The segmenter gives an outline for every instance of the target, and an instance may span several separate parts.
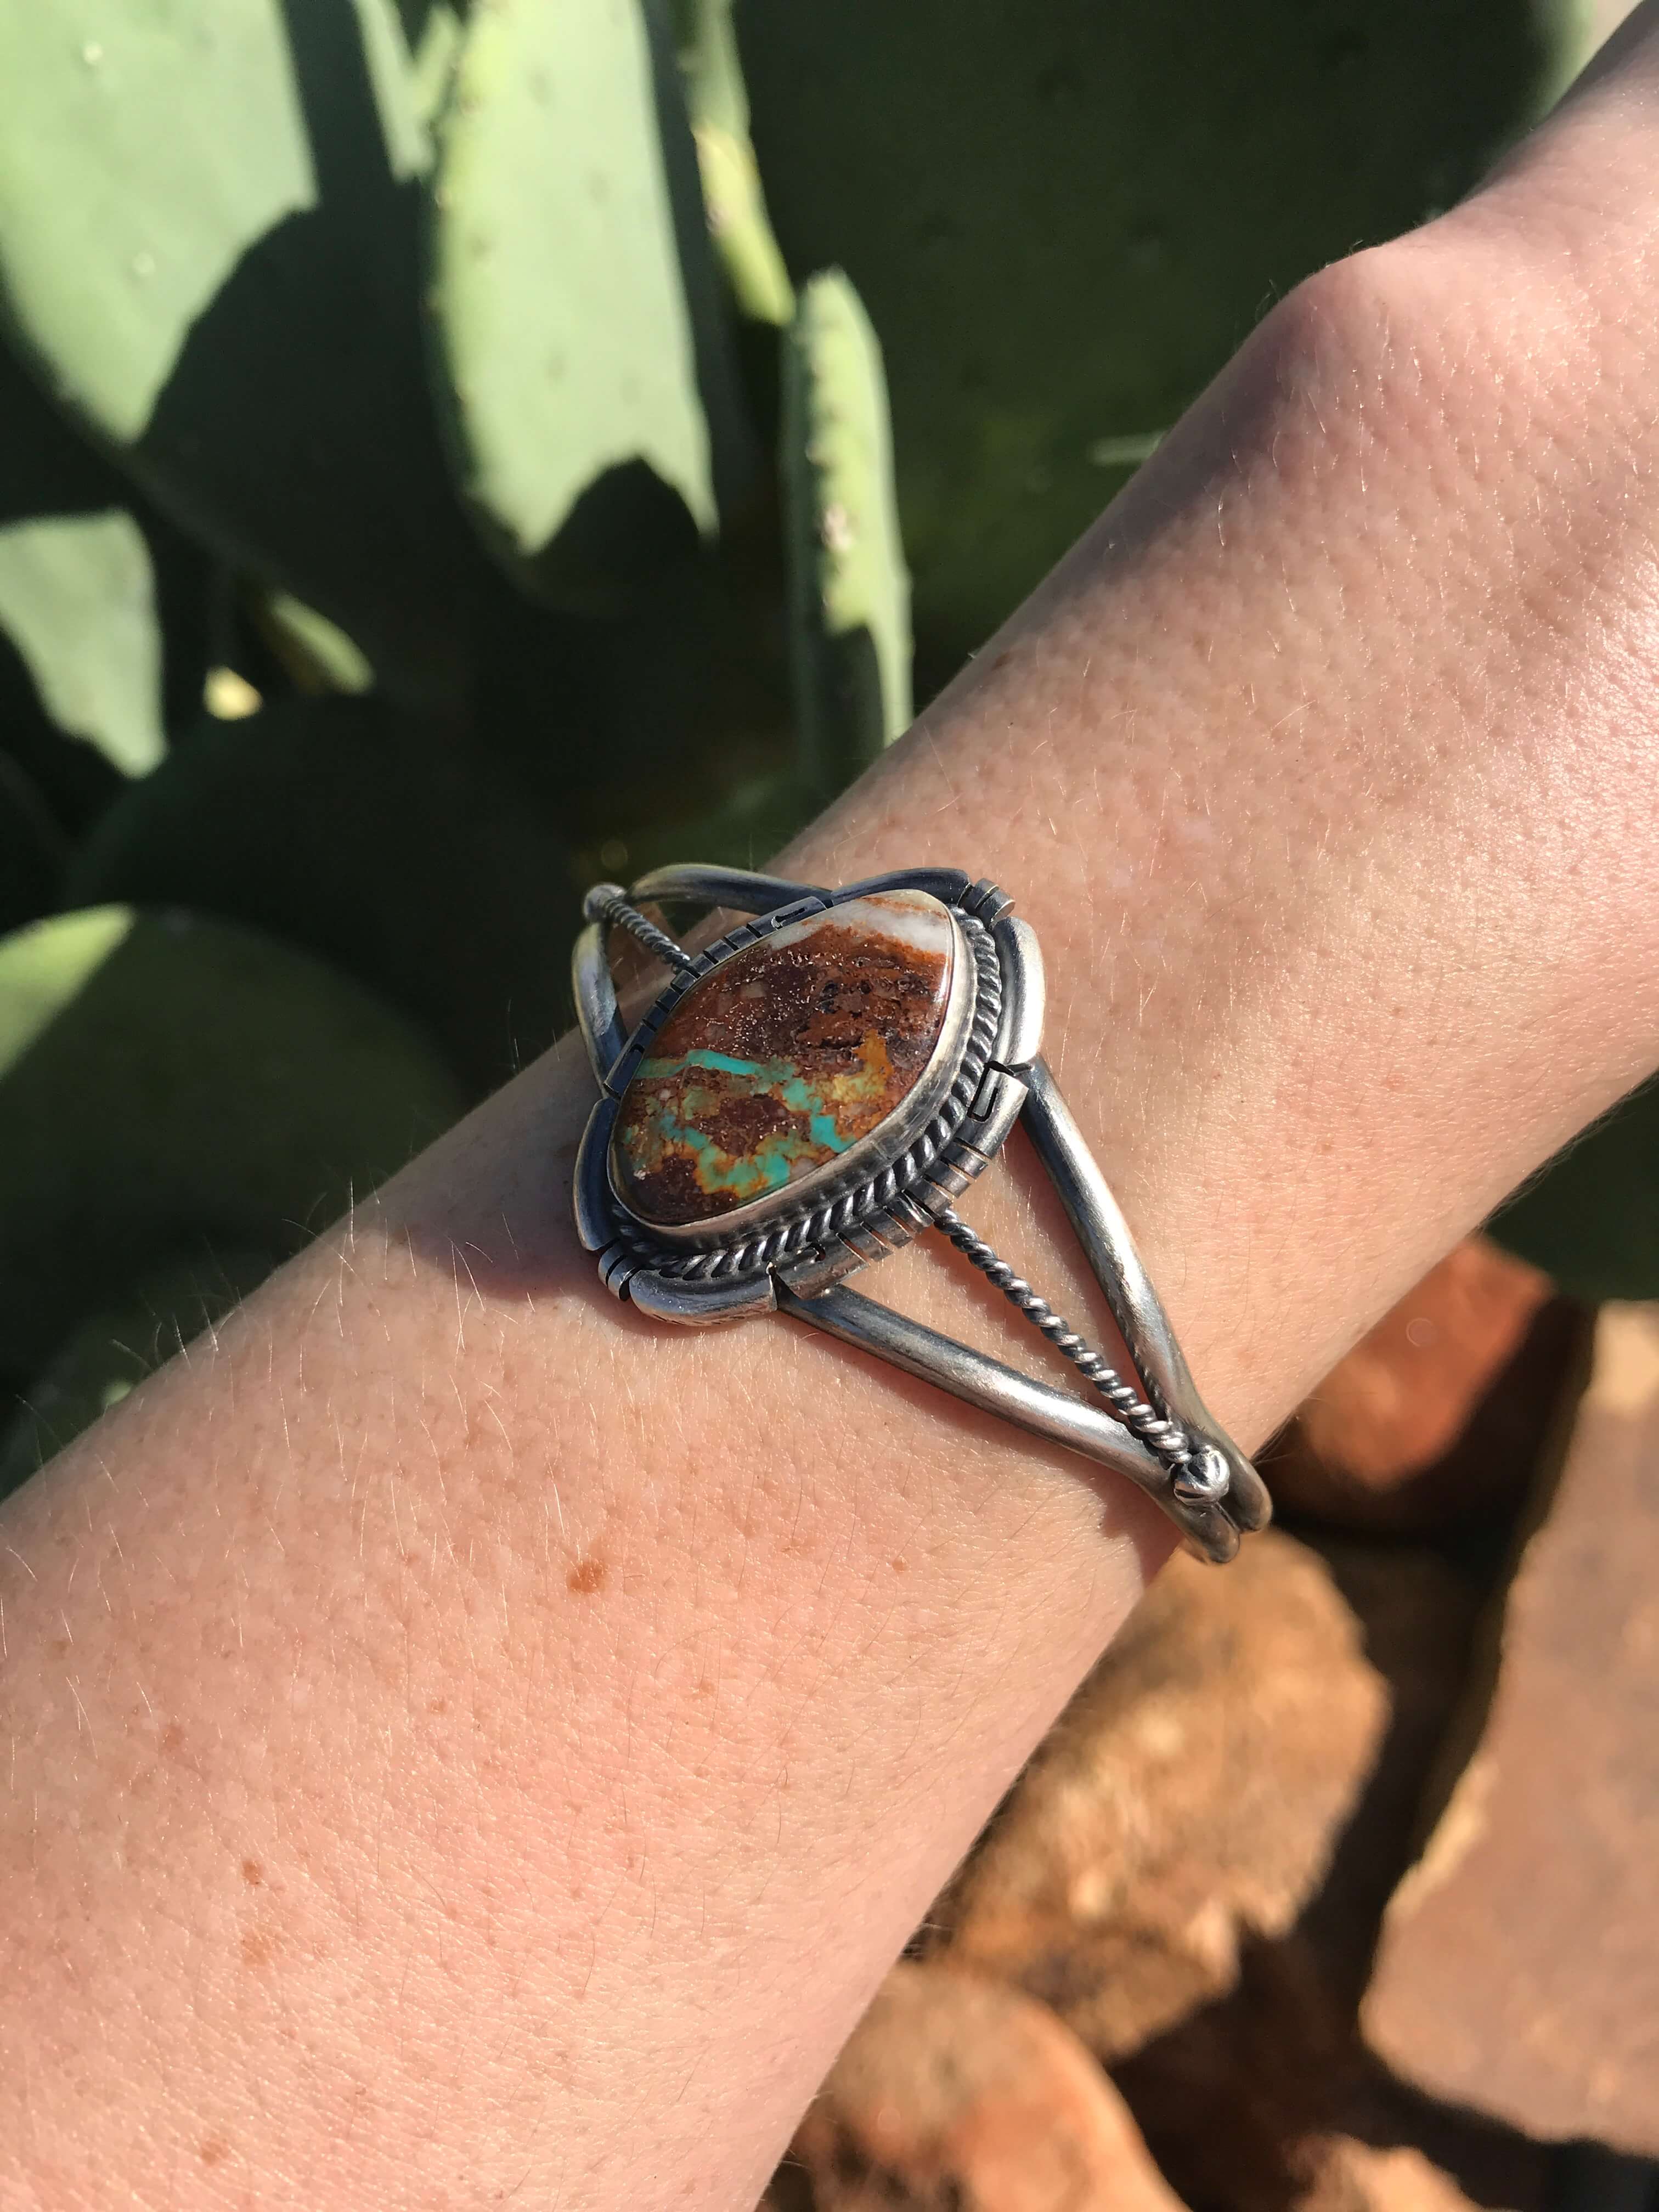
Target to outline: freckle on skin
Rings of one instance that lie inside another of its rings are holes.
[[[262,1967],[270,1962],[275,1949],[274,1942],[269,1936],[258,1930],[251,1930],[243,1936],[240,1948],[243,1964],[252,1970]]]
[[[596,1594],[604,1589],[608,1579],[608,1569],[603,1559],[596,1553],[591,1553],[581,1559],[567,1577],[567,1586],[572,1592],[586,1595]]]
[[[908,1571],[908,1562],[901,1556],[896,1556],[890,1559],[890,1564],[892,1571],[901,1574]]]
[[[251,1887],[259,1887],[264,1881],[263,1869],[258,1861],[250,1856],[243,1859],[241,1863],[241,1871],[244,1881]]]
[[[198,2154],[201,2161],[205,2166],[212,2167],[222,2162],[228,2154],[228,2146],[221,2140],[215,2138],[206,2140],[200,2145]]]

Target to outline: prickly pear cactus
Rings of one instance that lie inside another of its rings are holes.
[[[197,720],[157,773],[124,793],[74,856],[64,890],[70,904],[179,908],[246,925],[324,960],[420,1025],[474,1097],[487,1093],[551,1042],[566,1019],[567,953],[577,918],[577,890],[562,845],[485,760],[464,756],[438,731],[371,696],[289,699],[268,707],[249,724]]]
[[[327,1224],[457,1116],[463,1102],[459,1089],[410,1027],[317,962],[249,933],[182,915],[143,919],[122,908],[100,908],[40,923],[0,942],[0,1373],[27,1384],[84,1316],[112,1304],[156,1258],[202,1241],[285,1252]]]
[[[907,726],[910,714],[909,586],[894,496],[891,441],[880,347],[857,294],[841,270],[816,275],[803,287],[785,342],[781,465],[790,582],[791,642],[799,729],[809,775],[826,797],[843,787]]]
[[[161,644],[149,551],[142,532],[130,513],[115,510],[92,515],[49,515],[0,526],[0,620],[30,672],[40,701],[53,721],[69,735],[91,743],[125,775],[143,775],[159,763],[166,747],[161,720]]]
[[[298,593],[356,639],[385,679],[430,697],[459,698],[464,679],[459,622],[475,553],[449,483],[426,381],[419,304],[423,167],[430,155],[404,32],[390,0],[179,0],[164,8],[113,0],[35,0],[0,12],[0,305],[42,380],[172,514],[234,566]]]
[[[690,560],[756,467],[711,252],[678,76],[658,0],[587,0],[580,9],[536,0],[495,0],[470,15],[445,122],[435,185],[434,313],[439,363],[465,488],[491,540],[540,591],[577,609],[609,609],[673,562]]]
[[[219,8],[213,37],[200,10],[57,5],[9,11],[0,31],[0,85],[4,87],[6,130],[0,136],[0,257],[9,306],[23,334],[50,368],[58,393],[117,444],[140,440],[190,331],[242,255],[283,220],[315,204],[319,187],[280,8],[274,0],[229,0]]]
[[[710,232],[740,313],[754,320],[781,325],[787,321],[793,308],[793,290],[766,211],[763,190],[750,135],[749,110],[732,19],[732,0],[675,0],[674,27]]]
[[[1278,295],[1323,262],[1399,231],[1459,196],[1578,66],[1585,35],[1578,0],[1312,0],[1312,4],[1133,6],[1122,0],[738,0],[735,19],[767,206],[792,272],[843,266],[880,333],[892,406],[900,509],[915,580],[919,689],[926,696],[975,649],[1100,512],[1152,435],[1170,427]]]
[[[0,672],[0,743],[17,750],[24,721],[40,744],[50,729],[94,748],[123,775],[143,772],[164,750],[164,699],[169,675],[198,694],[203,673],[185,636],[166,639],[156,556],[161,535],[163,567],[179,549],[173,533],[159,533],[153,511],[137,514],[131,486],[77,435],[3,346],[0,344],[0,659],[9,647],[21,685]]]
[[[0,1392],[44,1384],[70,1425],[129,1380],[134,1331],[158,1348],[204,1310],[196,1255],[246,1249],[257,1274],[545,1042],[562,1019],[572,848],[608,874],[685,853],[761,865],[909,715],[909,560],[921,690],[931,693],[1066,548],[1279,293],[1314,266],[1446,204],[1559,86],[1584,48],[1580,0],[1191,0],[1174,12],[1109,0],[19,0],[0,9]],[[1585,1290],[1654,1290],[1649,1100],[1636,1102],[1504,1212],[1498,1229]]]

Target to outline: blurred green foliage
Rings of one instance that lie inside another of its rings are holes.
[[[1154,10],[1109,0],[32,0],[0,15],[0,1486],[40,1458],[558,1030],[579,884],[677,853],[757,860],[859,769],[1030,589],[1239,343],[1265,305],[1314,267],[1454,200],[1572,73],[1585,33],[1570,0],[1279,0]],[[1600,1189],[1592,1144],[1510,1218],[1569,1243]],[[1613,1136],[1626,1198],[1652,1147]]]
[[[1659,1083],[1649,1083],[1586,1132],[1503,1206],[1488,1226],[1498,1241],[1553,1275],[1566,1292],[1590,1303],[1607,1298],[1650,1299],[1659,1295]]]

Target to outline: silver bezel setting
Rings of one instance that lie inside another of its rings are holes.
[[[574,1192],[577,1231],[609,1290],[653,1318],[695,1327],[775,1310],[917,1376],[970,1405],[1124,1475],[1146,1491],[1181,1528],[1188,1548],[1217,1563],[1235,1556],[1243,1533],[1267,1525],[1272,1504],[1259,1474],[1205,1407],[1116,1201],[1041,1055],[1045,990],[1038,940],[997,885],[945,867],[902,869],[830,890],[732,868],[684,864],[655,871],[632,887],[595,886],[572,958],[578,1018],[600,1093],[579,1147]],[[787,925],[875,893],[924,890],[949,909],[968,957],[963,1016],[906,1103],[831,1170],[684,1233],[662,1231],[631,1214],[611,1185],[608,1156],[623,1093],[654,1035],[684,994],[719,964]],[[961,1220],[952,1202],[993,1161],[1018,1121],[1062,1204],[1130,1356],[1135,1388]],[[939,1229],[1072,1363],[1098,1395],[1085,1400],[923,1325],[845,1285],[846,1276],[896,1251],[928,1228]],[[624,1029],[607,959],[605,929],[617,920],[678,970],[630,1036]],[[638,910],[640,901],[694,903],[746,912],[751,918],[693,956]]]
[[[787,1187],[732,1208],[714,1220],[682,1224],[643,1224],[662,1243],[684,1250],[728,1255],[750,1244],[757,1244],[775,1230],[832,1210],[834,1200],[872,1190],[884,1175],[913,1151],[936,1150],[948,1140],[972,1102],[997,1025],[988,1009],[1001,1006],[1001,981],[986,932],[947,909],[954,941],[951,991],[939,1036],[925,1068],[892,1114],[845,1152]],[[679,1002],[717,966],[755,940],[794,925],[773,915],[767,928],[733,933],[742,939],[698,973],[685,972],[667,987],[636,1031],[629,1053],[635,1068]],[[640,1221],[617,1188],[613,1146],[611,1184],[615,1206],[632,1221]]]
[[[683,999],[717,967],[787,927],[884,890],[921,889],[938,896],[935,883],[901,884],[885,877],[827,893],[807,892],[740,925],[710,945],[665,986],[609,1067],[579,1156],[579,1228],[611,1290],[649,1309],[661,1286],[674,1285],[674,1318],[727,1319],[775,1304],[775,1273],[793,1285],[824,1285],[906,1244],[988,1165],[1017,1118],[1024,1094],[1012,1072],[993,1059],[1000,1037],[1025,1033],[1031,963],[1006,957],[994,926],[1007,902],[992,886],[962,886],[940,902],[952,920],[958,954],[951,1011],[928,1067],[898,1109],[830,1168],[708,1222],[671,1229],[641,1219],[617,1194],[609,1170],[610,1146],[622,1097],[653,1040]],[[983,891],[992,890],[992,921],[987,922]]]

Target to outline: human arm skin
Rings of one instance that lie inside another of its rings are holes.
[[[67,2212],[102,2205],[745,2207],[890,1959],[1165,1551],[1167,1530],[1136,1493],[779,1319],[689,1334],[648,1326],[604,1295],[568,1225],[568,1173],[590,1081],[568,1048],[531,1071],[91,1432],[4,1508],[2,2202]],[[1283,303],[1100,526],[907,739],[790,856],[793,872],[830,882],[908,861],[956,862],[1005,883],[1041,933],[1050,973],[1049,1056],[1133,1222],[1209,1403],[1247,1446],[1256,1444],[1346,1344],[1522,1176],[1659,1058],[1659,822],[1656,822],[1659,299],[1650,42],[1582,97],[1480,197],[1420,234],[1328,271]],[[963,1211],[1074,1316],[1098,1316],[1039,1181],[1015,1148]],[[995,1342],[994,1305],[930,1238],[870,1280],[873,1292]]]

